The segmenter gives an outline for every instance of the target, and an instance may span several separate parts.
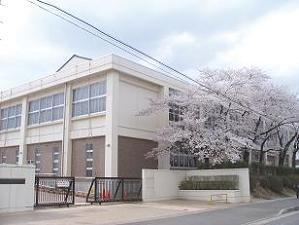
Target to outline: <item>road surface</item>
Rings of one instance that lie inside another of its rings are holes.
[[[299,214],[296,212],[279,216],[277,215],[282,209],[294,207],[299,205],[299,200],[292,198],[287,198],[287,199],[262,202],[250,204],[246,204],[236,207],[217,210],[213,211],[205,212],[194,214],[175,217],[161,219],[143,222],[129,223],[135,225],[260,225],[264,224],[269,225],[299,225]]]

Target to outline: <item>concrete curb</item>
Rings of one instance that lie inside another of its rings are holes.
[[[278,215],[282,215],[288,213],[296,211],[299,211],[299,206],[295,206],[295,207],[286,208],[279,211]]]

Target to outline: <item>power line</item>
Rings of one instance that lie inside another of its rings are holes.
[[[137,55],[118,45],[95,33],[83,27],[64,17],[45,8],[29,0],[25,0],[33,4],[43,10],[53,15],[58,17],[67,22],[88,33],[94,36],[99,38],[104,41],[125,52],[141,60],[158,69],[171,76],[169,76],[165,75],[168,77],[173,78],[173,76],[178,79],[182,81],[185,81],[179,77],[174,75],[170,73],[164,69],[145,59]]]
[[[149,63],[148,61],[141,57],[139,55],[141,55],[162,66],[180,75],[197,84],[205,89],[205,91],[209,91],[215,94],[221,100],[219,97],[220,96],[225,99],[240,106],[242,108],[250,111],[262,117],[275,122],[281,121],[276,118],[272,118],[265,114],[258,111],[235,100],[220,92],[221,91],[213,90],[212,88],[205,85],[186,74],[181,72],[174,68],[157,59],[142,51],[124,42],[119,39],[114,37],[82,19],[63,9],[50,3],[39,0],[34,0],[37,2],[52,8],[70,17],[99,32],[102,36],[95,34],[87,29],[71,21],[60,15],[56,14],[49,10],[29,0],[25,0],[56,16],[91,34],[100,38],[101,39],[133,56],[138,58]],[[127,50],[128,49],[124,49],[127,48],[139,54],[138,55]],[[119,45],[117,45],[111,41],[118,43]],[[171,73],[172,77],[175,75]],[[107,38],[110,39],[111,40],[107,40]],[[101,37],[105,36],[106,38]],[[124,47],[118,46],[120,45]],[[153,65],[152,63],[149,64]],[[166,72],[165,70],[162,71]]]

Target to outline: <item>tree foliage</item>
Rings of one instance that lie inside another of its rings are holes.
[[[200,161],[208,157],[213,164],[225,161],[237,161],[240,157],[240,151],[243,149],[252,149],[260,151],[260,161],[263,162],[264,153],[270,151],[281,151],[281,157],[285,156],[285,151],[289,149],[293,142],[298,137],[298,129],[296,128],[298,121],[298,97],[284,88],[273,85],[270,78],[260,69],[252,68],[244,68],[236,70],[201,70],[198,79],[201,85],[190,85],[184,92],[175,92],[165,98],[152,100],[150,107],[140,114],[145,115],[168,110],[171,106],[179,116],[177,121],[172,122],[157,131],[157,137],[158,147],[152,150],[149,155],[154,156],[170,152],[184,152],[198,155]]]

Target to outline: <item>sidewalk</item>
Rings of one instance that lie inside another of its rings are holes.
[[[117,224],[141,221],[152,219],[164,218],[195,213],[198,212],[231,206],[222,203],[210,204],[206,203],[208,202],[176,200],[165,201],[146,203],[125,203],[96,205],[65,208],[56,208],[38,209],[34,211],[26,212],[14,213],[0,214],[0,225],[14,225],[18,224],[27,225],[67,225],[86,224],[90,225],[107,224]]]

